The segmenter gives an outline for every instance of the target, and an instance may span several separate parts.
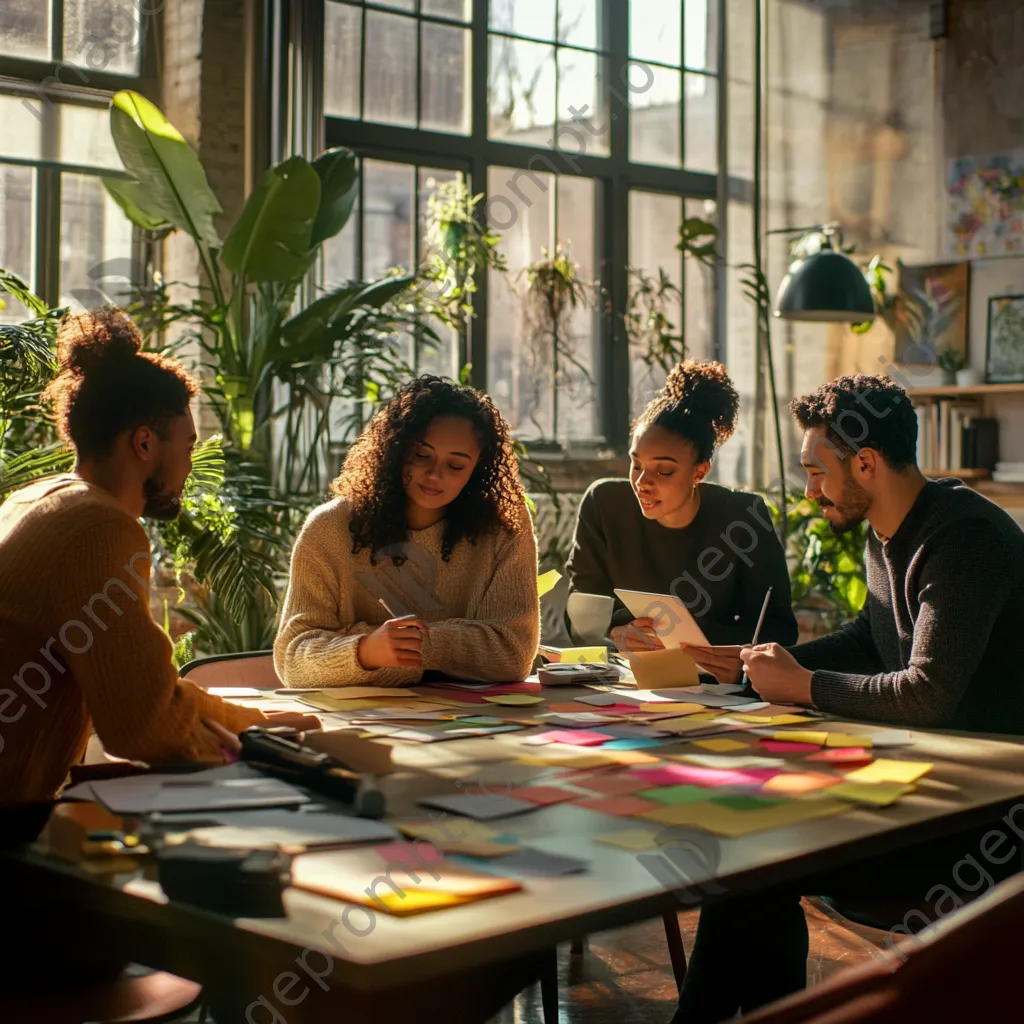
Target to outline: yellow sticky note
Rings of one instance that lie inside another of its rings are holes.
[[[705,705],[688,702],[657,702],[655,703],[644,703],[639,706],[641,711],[656,713],[673,713],[681,715],[686,715],[705,712]]]
[[[890,783],[905,784],[914,782],[932,770],[934,764],[926,762],[899,761],[888,759],[878,759],[871,764],[848,773],[845,778],[847,782],[864,783]]]
[[[862,735],[856,735],[838,732],[829,732],[826,744],[829,747],[844,748],[871,748],[872,741],[870,736]]]
[[[396,823],[400,831],[408,838],[424,838],[439,844],[446,842],[463,840],[486,841],[501,834],[482,823],[471,819],[454,817],[445,819],[442,824],[421,820]]]
[[[721,752],[733,751],[746,748],[748,744],[735,740],[727,738],[709,738],[711,739],[696,740],[692,741],[694,745],[710,751]]]
[[[660,759],[656,756],[644,753],[638,750],[608,750],[601,756],[612,762],[621,765],[629,765],[657,763]]]
[[[693,721],[702,722],[712,721],[728,713],[724,710],[716,709],[705,709],[698,713],[687,716]]]
[[[657,834],[643,829],[632,829],[593,837],[593,841],[632,852],[641,852],[654,849],[658,846],[655,838]]]
[[[525,705],[533,705],[543,703],[545,698],[527,693],[511,693],[498,695],[484,696],[484,700],[491,703],[510,706]]]
[[[629,665],[639,688],[654,690],[664,688],[674,688],[699,685],[699,676],[697,666],[689,654],[680,648],[663,648],[649,651],[631,652],[628,656]]]
[[[915,786],[895,783],[861,783],[845,781],[837,785],[830,787],[827,792],[829,797],[835,797],[850,801],[869,804],[875,806],[888,806],[895,802],[902,796],[913,791]]]
[[[761,725],[768,725],[773,724],[773,720],[771,716],[758,715],[750,713],[735,713],[729,712],[730,719],[734,719],[739,721]]]
[[[774,716],[769,719],[770,724],[775,725],[797,724],[814,720],[811,716],[792,714],[783,714]]]
[[[561,574],[556,570],[550,570],[537,577],[537,584],[538,594],[541,598],[550,591],[551,591],[561,578]]]
[[[373,699],[356,699],[342,700],[325,693],[309,693],[298,695],[297,699],[303,703],[327,712],[355,711],[382,708],[381,701]],[[405,702],[398,705],[388,704],[389,709],[396,710],[405,710]]]
[[[561,652],[561,663],[591,663],[608,664],[608,647],[600,646],[586,647],[566,648]]]
[[[777,741],[786,742],[802,743],[820,746],[824,746],[827,741],[828,733],[824,731],[816,732],[810,731],[790,730],[776,731],[772,738]]]
[[[688,716],[682,717],[658,720],[654,724],[656,729],[676,733],[684,733],[689,731],[707,729],[707,720],[699,720],[698,716]]]

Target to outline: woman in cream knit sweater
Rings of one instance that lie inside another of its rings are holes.
[[[408,383],[377,413],[352,448],[332,489],[338,497],[310,513],[297,541],[274,654],[278,675],[290,687],[317,687],[365,684],[403,686],[419,682],[426,670],[461,679],[503,681],[521,680],[531,669],[539,638],[536,545],[507,425],[486,395],[437,377],[425,376]]]

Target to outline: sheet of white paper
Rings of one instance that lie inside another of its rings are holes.
[[[262,811],[236,814],[233,821],[206,828],[192,830],[193,838],[200,842],[220,846],[260,847],[294,845],[311,846],[391,840],[398,837],[397,830],[383,822],[329,813],[314,813],[306,814],[284,811]]]
[[[872,731],[868,730],[850,729],[849,731],[854,734],[863,734],[871,737],[873,747],[888,747],[906,745],[913,743],[911,732],[907,730],[889,729]]]
[[[712,684],[706,683],[701,685],[701,689],[708,693],[727,694],[741,693],[745,688],[742,684]]]
[[[601,693],[600,692],[574,698],[576,701],[599,707],[612,705],[618,703],[638,705],[645,701],[636,697],[637,690],[622,691],[617,689],[611,692]]]
[[[96,797],[111,813],[128,814],[142,814],[155,811],[174,812],[249,807],[287,806],[308,802],[310,798],[299,789],[281,780],[270,778],[209,778],[206,772],[176,774],[154,774],[98,781],[91,784]]]

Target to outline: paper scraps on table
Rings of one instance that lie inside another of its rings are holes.
[[[781,742],[806,744],[820,747],[826,745],[828,733],[823,731],[781,730],[774,733],[772,737],[775,741]]]
[[[543,806],[572,801],[578,798],[580,794],[560,787],[538,785],[513,788],[508,795],[513,799],[523,800]]]
[[[762,790],[767,793],[775,793],[790,796],[799,795],[831,787],[841,783],[842,779],[836,776],[820,772],[783,772],[766,781]]]
[[[846,767],[866,765],[872,763],[872,756],[870,752],[862,748],[827,748],[808,755],[804,760],[828,763]]]
[[[862,803],[882,807],[891,805],[904,795],[914,791],[916,787],[910,784],[886,783],[861,783],[844,781],[829,789],[829,796],[853,802]]]
[[[525,693],[509,693],[511,694],[489,695],[485,695],[482,700],[492,703],[509,706],[521,706],[541,704],[545,702],[543,697]]]
[[[911,730],[889,729],[882,730],[874,730],[869,733],[874,748],[907,745],[913,742]]]
[[[912,783],[931,771],[935,765],[927,762],[900,761],[888,759],[878,759],[868,766],[847,773],[846,781],[857,783],[890,783],[905,784]]]
[[[708,768],[727,769],[736,769],[764,767],[770,768],[779,766],[779,759],[762,757],[754,755],[749,756],[745,755],[732,756],[728,755],[710,754],[705,755],[693,753],[694,754],[677,754],[665,755],[675,760],[681,760]]]
[[[182,838],[186,838],[201,845],[223,848],[303,850],[318,847],[334,847],[388,839],[397,836],[394,828],[382,822],[337,814],[321,813],[300,813],[284,811],[255,812],[251,824],[240,818],[238,824],[192,828],[180,834]],[[165,835],[165,841],[172,843],[170,835]]]
[[[618,738],[612,740],[601,747],[601,751],[630,751],[647,749],[653,747],[657,747],[661,745],[661,741],[655,738],[632,737],[634,738]]]
[[[664,702],[646,702],[639,705],[640,710],[645,712],[666,713],[671,712],[680,715],[686,715],[704,712],[706,706],[693,702],[686,702],[666,701]]]
[[[710,801],[666,806],[639,816],[643,820],[653,821],[667,825],[687,825],[701,828],[713,834],[728,837],[735,837],[843,813],[850,807],[842,801],[822,798],[803,800],[787,800],[758,809],[736,810]]]
[[[608,664],[608,649],[604,646],[592,646],[590,647],[578,647],[566,648],[561,651],[561,663],[585,663]]]
[[[631,775],[614,772],[616,773],[587,775],[571,779],[572,785],[583,789],[608,795],[627,795],[647,788],[647,783]]]
[[[537,576],[537,589],[539,597],[543,597],[555,587],[561,578],[561,573],[556,570],[550,570]]]
[[[335,687],[325,687],[318,692],[334,697],[340,701],[370,698],[376,699],[379,707],[379,700],[418,698],[420,694],[416,691],[408,688],[352,685],[340,685]]]
[[[633,816],[653,809],[657,806],[651,801],[639,798],[633,795],[607,795],[598,797],[577,799],[573,805],[615,816]]]
[[[296,699],[302,703],[327,712],[352,712],[379,709],[383,706],[380,698],[342,698],[332,693],[315,692],[299,694]],[[435,710],[437,705],[422,699],[412,697],[386,702],[388,710],[405,712]]]
[[[709,751],[721,753],[721,752],[734,751],[748,748],[749,744],[738,740],[722,737],[720,738],[713,738],[693,740],[693,745]]]
[[[518,800],[503,796],[487,794],[465,794],[463,795],[442,795],[419,798],[416,802],[423,806],[436,808],[477,820],[487,821],[537,810],[537,805],[528,801]]]
[[[458,817],[447,817],[440,821],[425,820],[399,821],[394,824],[407,838],[422,838],[441,848],[447,843],[456,842],[485,842],[495,839],[500,833],[479,821]]]
[[[785,742],[767,738],[761,738],[759,742],[762,747],[766,750],[773,753],[806,753],[815,749],[813,745],[800,742]]]
[[[658,848],[656,837],[658,833],[643,829],[628,829],[623,831],[601,835],[593,837],[592,841],[630,852],[644,852]]]
[[[575,746],[597,746],[605,743],[613,737],[605,733],[584,729],[557,729],[548,731],[531,738],[535,741],[543,740],[552,743],[558,743]]]
[[[517,881],[474,869],[446,858],[431,864],[428,872],[418,861],[406,871],[388,870],[388,865],[401,864],[402,860],[389,859],[387,847],[383,854],[374,848],[306,854],[294,859],[291,866],[291,884],[299,888],[397,915],[404,915],[458,905],[477,899],[518,891],[523,887]],[[380,878],[394,878],[394,885],[379,885]],[[392,848],[391,857],[403,857],[402,853]]]
[[[637,795],[641,799],[659,804],[670,805],[682,804],[700,801],[706,801],[710,796],[707,788],[684,784],[679,784],[641,790]]]
[[[553,854],[530,846],[521,846],[515,852],[490,861],[485,865],[479,865],[479,870],[515,877],[556,877],[583,872],[587,867],[587,862],[581,859],[560,854]]]
[[[829,732],[827,735],[826,746],[830,748],[869,748],[873,746],[873,742],[870,735],[866,734],[851,734],[840,732]]]

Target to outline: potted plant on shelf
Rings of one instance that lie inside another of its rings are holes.
[[[943,385],[953,386],[959,384],[958,377],[965,367],[966,361],[964,354],[953,348],[945,348],[938,354],[937,361],[943,372]]]

